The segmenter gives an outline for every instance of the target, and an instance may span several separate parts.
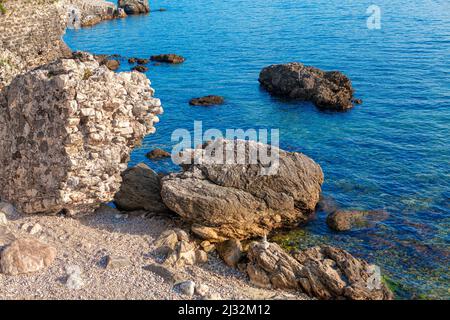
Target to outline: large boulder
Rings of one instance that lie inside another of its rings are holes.
[[[155,172],[142,162],[136,166],[128,169],[122,174],[123,181],[119,191],[115,196],[114,201],[119,210],[130,211],[145,210],[150,212],[157,213],[167,212],[168,208],[163,204],[160,194],[161,189],[160,182],[160,178],[156,172]]]
[[[259,77],[259,81],[262,86],[273,95],[295,99],[306,100],[311,101],[320,108],[335,110],[345,110],[353,107],[352,101],[354,92],[351,82],[343,73],[336,71],[327,72],[311,66],[305,66],[300,63],[293,62],[288,64],[272,65],[263,69],[260,73]]]
[[[124,9],[125,13],[130,15],[148,13],[150,10],[150,8],[148,0],[119,0],[118,3],[118,7]]]
[[[186,151],[188,156],[182,159],[184,172],[171,174],[163,178],[161,194],[164,202],[169,208],[193,224],[191,230],[205,240],[221,241],[232,238],[240,240],[255,236],[262,236],[275,228],[294,226],[306,221],[313,212],[318,201],[323,181],[323,174],[320,166],[311,159],[300,153],[287,152],[280,149],[252,141],[219,139],[213,142],[209,142],[195,150]],[[237,160],[233,163],[223,164],[223,159],[216,156],[222,154],[230,149],[230,155]],[[273,157],[270,163],[257,156],[265,153]]]
[[[10,275],[15,275],[34,272],[38,271],[50,265],[54,260],[56,256],[56,249],[51,246],[34,239],[19,239],[14,241],[1,253],[0,262],[1,271],[5,274]]]
[[[277,244],[265,242],[254,242],[249,246],[247,272],[252,283],[261,287],[280,289],[295,289],[319,299],[379,300],[392,299],[392,294],[382,282],[378,266],[368,264],[366,261],[354,257],[344,250],[329,246],[313,247],[300,252],[292,256],[287,253]]]
[[[327,225],[332,229],[336,231],[346,231],[350,230],[354,228],[364,228],[369,227],[379,221],[385,220],[388,216],[388,212],[381,210],[366,211],[354,210],[336,210],[327,216]]]
[[[121,185],[121,172],[126,170],[130,152],[141,140],[144,136],[155,131],[153,124],[158,121],[157,114],[162,112],[160,101],[153,97],[154,91],[149,85],[150,81],[143,75],[135,72],[115,73],[102,66],[90,54],[76,53],[72,59],[59,59],[54,62],[16,77],[0,94],[0,177],[0,197],[25,213],[57,213],[62,211],[68,214],[85,213],[95,210],[99,204],[111,201]]]

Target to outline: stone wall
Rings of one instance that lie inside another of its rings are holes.
[[[0,98],[0,198],[13,204],[24,213],[56,213],[64,211],[70,214],[87,213],[96,208],[100,203],[111,201],[121,185],[121,172],[126,169],[129,155],[132,149],[146,135],[155,131],[153,126],[162,110],[159,99],[153,97],[153,89],[149,86],[150,82],[144,75],[136,72],[115,73],[102,66],[90,54],[80,53],[73,59],[59,59],[54,62],[18,76],[10,84],[4,88]]]

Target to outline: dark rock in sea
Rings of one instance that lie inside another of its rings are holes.
[[[336,299],[357,300],[389,300],[393,298],[392,294],[382,281],[378,267],[356,258],[344,250],[329,246],[312,247],[297,253],[292,256],[287,253],[277,244],[264,241],[260,242],[254,242],[249,246],[248,257],[249,262],[246,269],[252,283],[257,286],[265,288],[282,289],[295,289],[312,297],[324,300]]]
[[[114,197],[114,201],[118,209],[126,211],[130,211],[145,210],[154,213],[159,213],[168,212],[167,208],[162,201],[160,195],[161,186],[160,185],[160,178],[154,171],[144,164],[142,162],[136,166],[128,169],[122,174],[123,181],[119,191]]]
[[[164,158],[171,157],[171,154],[168,152],[164,150],[157,148],[147,153],[146,156],[147,158],[152,159]]]
[[[118,69],[120,65],[120,62],[117,60],[107,60],[105,63],[106,66],[109,70],[114,71]]]
[[[294,99],[312,101],[318,108],[340,111],[346,110],[353,107],[352,101],[354,92],[351,82],[343,73],[336,71],[327,72],[314,67],[304,66],[302,63],[292,63],[277,65],[272,65],[263,69],[260,74],[259,81],[262,87],[274,95]]]
[[[135,64],[137,60],[136,58],[129,58],[128,61],[129,64]]]
[[[220,96],[213,95],[210,95],[206,96],[198,98],[194,98],[189,101],[190,106],[191,105],[198,106],[204,106],[219,105],[224,103],[224,98]]]
[[[138,65],[134,67],[133,66],[132,70],[137,71],[143,73],[147,72],[149,70],[148,67],[142,65]]]
[[[185,58],[181,56],[174,54],[162,54],[158,55],[155,55],[150,57],[151,60],[154,61],[167,63],[176,64],[183,63],[185,60]]]
[[[332,197],[320,195],[320,199],[317,205],[316,210],[324,212],[328,214],[329,214],[338,210],[338,205]]]
[[[137,14],[141,14],[150,12],[150,8],[148,0],[118,0],[118,7],[123,9],[124,10],[126,14],[130,15]]]
[[[140,65],[144,65],[146,64],[151,60],[147,59],[144,59],[138,58],[137,60],[136,58],[136,62]]]
[[[352,99],[353,104],[357,104],[358,105],[363,103],[362,99],[354,98],[356,99]]]
[[[376,222],[384,220],[388,217],[388,213],[384,211],[380,210],[370,211],[346,210],[338,210],[328,215],[327,220],[327,225],[332,229],[336,231],[347,231],[359,227],[369,227]]]
[[[241,240],[256,236],[263,236],[273,229],[298,225],[299,223],[306,222],[313,213],[319,198],[323,176],[320,166],[308,157],[300,153],[291,153],[254,141],[217,139],[206,143],[197,149],[183,151],[183,157],[186,161],[182,163],[183,172],[167,175],[162,180],[161,196],[165,204],[184,219],[193,223],[191,230],[201,238],[215,242],[233,239]],[[271,166],[269,162],[253,158],[251,163],[224,164],[212,154],[225,153],[227,149],[235,153],[228,156],[235,158],[248,159],[259,152],[279,158],[279,166]]]

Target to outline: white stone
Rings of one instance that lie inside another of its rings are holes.
[[[0,212],[0,226],[6,226],[8,221],[7,220],[6,215],[2,212]]]
[[[207,295],[209,291],[209,286],[206,285],[201,283],[197,283],[195,287],[195,293],[203,297]]]
[[[180,289],[181,293],[187,296],[191,297],[194,295],[195,287],[195,282],[191,280],[190,280],[183,282],[178,285],[179,289]]]

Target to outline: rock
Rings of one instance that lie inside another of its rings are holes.
[[[82,18],[81,23],[81,27],[90,27],[95,25],[101,22],[102,20],[103,19],[99,16],[97,15],[89,15]]]
[[[36,272],[52,264],[56,256],[56,249],[35,239],[24,239],[26,238],[13,241],[1,254],[0,265],[3,273],[9,275],[16,275],[26,273]]]
[[[326,72],[314,67],[304,66],[303,64],[294,62],[280,65],[272,65],[263,69],[260,74],[259,81],[263,87],[273,95],[296,99],[312,101],[319,108],[334,110],[345,110],[353,107],[352,101],[354,92],[351,82],[343,73],[336,71]]]
[[[203,297],[207,295],[209,291],[209,286],[206,285],[201,283],[197,283],[195,286],[195,293],[202,297]]]
[[[150,57],[150,60],[160,62],[175,64],[179,64],[184,62],[185,60],[185,58],[181,56],[174,54],[162,54],[158,55],[154,55]]]
[[[219,294],[215,293],[210,293],[203,297],[203,300],[214,300],[219,301],[217,300],[222,300],[222,298]]]
[[[196,283],[190,280],[188,281],[186,281],[179,284],[178,287],[182,294],[187,295],[185,296],[191,297],[194,295]]]
[[[147,13],[150,12],[150,8],[148,0],[119,0],[118,3],[118,7],[123,9],[124,10],[126,14],[130,15]]]
[[[216,249],[216,246],[208,241],[206,240],[204,241],[202,241],[200,245],[206,253],[212,252],[212,251]]]
[[[168,208],[192,223],[191,231],[203,239],[218,242],[233,238],[240,240],[256,236],[262,236],[272,229],[297,225],[308,220],[313,213],[319,198],[323,176],[320,166],[303,154],[288,152],[253,141],[220,139],[207,143],[200,149],[186,151],[188,156],[182,164],[184,171],[165,176],[162,180],[161,196]],[[234,157],[247,158],[253,154],[271,153],[275,160],[278,154],[279,161],[273,161],[270,165],[260,159],[252,159],[253,163],[241,164],[222,164],[222,159],[218,159],[212,154],[221,154],[227,147],[234,152]],[[237,150],[245,150],[245,154]]]
[[[164,255],[164,265],[167,265],[171,267],[183,267],[186,265],[202,264],[207,262],[208,257],[206,252],[198,248],[195,242],[191,241],[187,233],[180,229],[175,229],[173,230],[167,230],[161,234],[161,236],[155,241],[156,253]]]
[[[371,226],[374,222],[383,220],[387,218],[388,214],[384,211],[369,211],[347,210],[338,210],[328,215],[326,222],[328,226],[332,229],[336,231],[347,231],[353,228],[358,227],[367,227]]]
[[[162,278],[167,283],[172,285],[176,283],[184,282],[187,276],[187,275],[177,270],[177,271],[168,266],[160,264],[151,264],[144,267],[143,268],[143,269],[151,272],[157,275]]]
[[[129,58],[128,61],[129,64],[135,64],[137,60],[137,58]]]
[[[189,101],[190,106],[191,105],[198,106],[204,106],[219,105],[224,103],[224,98],[220,96],[211,95],[207,95],[209,96],[206,96],[198,98],[194,98]]]
[[[34,224],[28,231],[31,235],[35,235],[41,232],[42,230],[42,226],[39,224]]]
[[[161,213],[168,212],[168,208],[163,204],[160,194],[161,189],[159,176],[151,169],[146,164],[141,163],[133,167],[125,170],[122,176],[123,181],[119,191],[115,194],[114,201],[117,208],[121,210],[128,211],[144,210],[155,213]]]
[[[16,212],[15,208],[11,204],[4,202],[0,202],[0,213],[2,213],[7,217],[13,216]]]
[[[240,241],[235,239],[231,239],[217,245],[217,250],[220,256],[225,262],[228,266],[233,267],[235,268],[239,262],[243,255],[243,251],[242,246]]]
[[[149,70],[148,67],[141,65],[136,65],[138,66],[134,66],[132,69],[133,71],[137,71],[143,73],[147,72]]]
[[[0,252],[4,247],[8,245],[15,240],[16,240],[16,238],[5,225],[0,225]]]
[[[247,271],[252,283],[261,287],[277,289],[294,289],[319,299],[332,299],[371,300],[392,299],[392,294],[381,281],[381,275],[378,267],[371,265],[364,261],[356,258],[344,250],[328,246],[314,247],[300,252],[292,256],[288,254],[276,244],[270,242],[268,246],[255,242],[250,245],[248,253],[249,262],[247,266]]]
[[[127,267],[131,265],[131,263],[129,259],[125,257],[119,256],[108,256],[107,259],[107,268],[110,269],[117,269]]]
[[[105,64],[108,69],[112,71],[114,71],[118,69],[120,65],[120,62],[117,60],[107,60]]]
[[[144,65],[148,63],[149,63],[150,60],[148,59],[143,59],[140,58],[136,59],[136,62],[140,65]]]
[[[171,154],[168,152],[164,150],[157,148],[151,151],[146,154],[146,157],[150,159],[155,159],[171,157]]]
[[[7,218],[5,214],[6,213],[0,212],[0,226],[6,226],[8,222]]]
[[[333,198],[326,196],[321,195],[319,201],[317,205],[316,210],[321,211],[328,214],[338,210],[338,205]]]
[[[0,101],[0,198],[12,204],[20,211],[27,214],[56,214],[62,212],[68,215],[92,213],[100,204],[110,202],[119,189],[122,180],[121,173],[126,169],[130,153],[143,137],[155,131],[154,124],[159,121],[157,115],[162,112],[160,101],[153,97],[154,90],[149,86],[150,82],[144,75],[129,72],[115,73],[100,65],[91,54],[77,52],[72,59],[59,59],[52,63],[18,76],[2,92],[6,98],[4,102]],[[86,79],[85,74],[89,71],[92,75]]]
[[[79,290],[84,287],[84,281],[82,277],[82,268],[76,265],[71,265],[66,267],[67,278],[66,281],[66,287],[71,290]]]

